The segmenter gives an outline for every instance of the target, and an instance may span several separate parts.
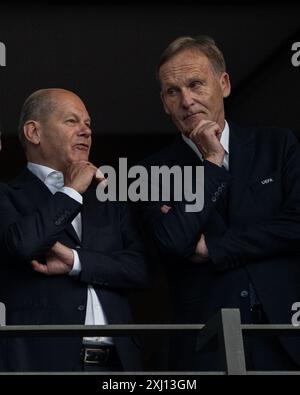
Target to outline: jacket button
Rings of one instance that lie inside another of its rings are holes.
[[[244,298],[248,297],[248,291],[246,290],[242,290],[240,294],[240,296]]]
[[[85,309],[85,305],[79,305],[77,308],[78,311],[84,311]]]

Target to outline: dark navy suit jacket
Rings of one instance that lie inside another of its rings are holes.
[[[205,195],[204,210],[192,214],[184,211],[186,202],[164,201],[143,204],[142,209],[144,220],[166,266],[170,283],[173,317],[175,323],[206,323],[220,308],[240,308],[242,321],[250,323],[249,308],[250,304],[249,283],[253,285],[270,323],[291,324],[292,313],[291,308],[293,303],[300,300],[300,150],[298,142],[292,132],[281,129],[242,128],[230,123],[229,158],[229,172],[207,161],[203,162],[205,177]],[[194,166],[203,164],[195,153],[178,135],[175,141],[160,152],[144,161],[144,165]],[[174,359],[181,368],[185,366],[193,367],[193,359],[202,357],[195,354],[195,338],[178,336],[174,342]],[[205,235],[210,258],[207,263],[194,263],[189,260],[202,233]],[[300,364],[300,338],[281,338],[280,340],[294,360]],[[160,212],[160,206],[165,203],[172,207],[167,214]]]
[[[1,254],[0,277],[0,300],[6,304],[6,325],[84,324],[87,304],[87,285],[92,284],[98,296],[109,324],[124,324],[131,323],[131,315],[127,296],[130,291],[142,288],[148,284],[149,280],[147,264],[142,244],[134,227],[127,206],[121,203],[111,202],[100,203],[96,198],[95,190],[88,190],[83,196],[83,206],[62,192],[52,195],[45,185],[26,168],[14,181],[0,186],[0,248]],[[6,370],[21,371],[68,371],[79,369],[79,355],[82,341],[81,337],[43,337],[37,338],[7,338],[3,343],[0,351]],[[81,261],[82,271],[78,276],[63,275],[47,276],[33,271],[30,262],[33,258],[44,259],[44,254],[57,241],[77,250]],[[135,338],[129,336],[113,338],[125,370],[140,370],[140,363],[138,345]],[[78,239],[71,222],[81,209],[82,221],[82,241]]]

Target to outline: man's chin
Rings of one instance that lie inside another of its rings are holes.
[[[87,154],[81,153],[77,153],[79,154],[74,155],[72,159],[73,162],[84,161],[89,161],[89,156]]]
[[[183,129],[182,127],[182,132],[185,136],[189,138],[189,137],[193,131],[194,131],[197,126],[198,126],[199,122],[193,122],[188,125],[184,125]]]
[[[195,130],[201,121],[210,121],[210,120],[206,114],[204,114],[200,113],[202,114],[197,114],[198,116],[185,123],[186,124],[182,126],[182,132],[187,138],[191,134],[193,130]]]

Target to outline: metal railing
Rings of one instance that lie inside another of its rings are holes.
[[[237,309],[221,309],[207,324],[194,324],[190,325],[182,324],[156,324],[148,325],[144,324],[87,326],[89,325],[48,325],[0,326],[0,337],[23,336],[72,336],[76,337],[81,336],[125,336],[137,334],[148,335],[163,334],[175,332],[179,331],[187,333],[193,333],[198,332],[197,351],[199,351],[214,337],[218,337],[219,349],[219,354],[222,365],[222,371],[212,372],[201,372],[197,371],[189,372],[163,372],[159,371],[129,372],[111,372],[112,374],[137,375],[205,375],[209,374],[224,375],[269,374],[295,374],[299,375],[300,371],[266,371],[262,372],[256,371],[247,371],[246,367],[243,340],[243,335],[251,335],[255,334],[266,335],[300,335],[300,328],[292,325],[265,325],[241,324],[240,311]],[[81,374],[78,372],[34,372],[34,374]],[[0,373],[1,374],[20,374],[15,372],[11,373]],[[24,373],[21,374],[33,374],[28,372]]]

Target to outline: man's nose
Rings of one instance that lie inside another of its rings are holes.
[[[182,106],[185,110],[186,109],[190,108],[194,103],[193,95],[191,91],[187,89],[183,89],[181,93],[182,99],[181,97]]]
[[[92,133],[91,130],[90,126],[86,125],[88,124],[83,123],[79,133],[81,136],[90,137]]]

